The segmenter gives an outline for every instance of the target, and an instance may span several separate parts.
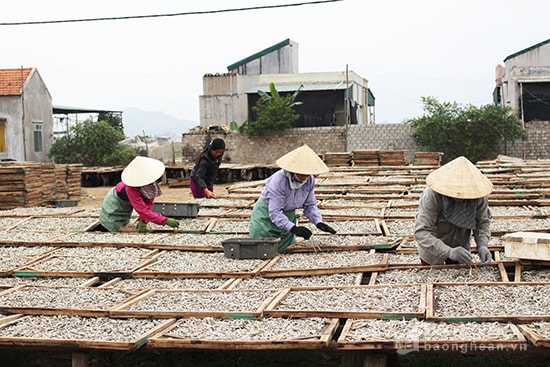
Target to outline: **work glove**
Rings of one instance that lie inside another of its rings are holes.
[[[175,228],[179,227],[180,223],[178,220],[171,218],[167,218],[166,225],[171,226],[169,227]]]
[[[138,232],[141,233],[146,233],[147,231],[147,224],[144,222],[138,221],[136,227]]]
[[[296,235],[297,236],[302,237],[307,240],[308,239],[311,237],[312,233],[308,228],[301,226],[295,226],[289,231],[292,233]]]
[[[333,234],[336,234],[336,230],[331,227],[328,225],[322,222],[320,222],[316,225],[319,230]]]
[[[470,252],[464,248],[460,246],[456,247],[449,250],[448,255],[447,257],[452,260],[456,261],[461,264],[470,264],[472,261],[472,256]]]
[[[478,247],[478,254],[480,258],[481,262],[481,264],[487,264],[491,262],[492,261],[492,257],[491,253],[485,245],[481,245],[483,246]]]

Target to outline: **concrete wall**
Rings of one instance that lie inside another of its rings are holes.
[[[304,144],[308,144],[311,148],[319,154],[330,152],[349,152],[362,149],[393,150],[407,150],[409,161],[413,158],[414,152],[426,150],[415,145],[409,124],[380,124],[378,125],[353,125],[345,126],[291,129],[275,134],[249,139],[244,135],[233,131],[225,133],[211,133],[197,132],[182,134],[182,144],[183,162],[192,162],[198,152],[202,150],[210,140],[219,137],[225,139],[227,148],[224,162],[239,164],[273,164],[277,158],[289,151]],[[529,135],[529,141],[512,144],[501,144],[500,154],[527,159],[550,159],[550,121],[526,123],[526,128]]]

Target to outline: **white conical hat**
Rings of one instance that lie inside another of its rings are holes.
[[[276,160],[276,164],[284,170],[294,173],[308,175],[314,175],[329,172],[329,169],[326,165],[312,149],[308,145],[304,145],[291,151]]]
[[[466,157],[460,156],[437,169],[428,175],[426,179],[427,185],[435,191],[443,195],[459,199],[471,199],[480,198],[489,195],[493,190],[493,185],[485,175],[473,164]]]
[[[137,156],[126,166],[121,175],[122,182],[131,187],[141,187],[152,183],[159,179],[163,174],[165,170],[165,166],[164,163],[156,159],[142,156]]]

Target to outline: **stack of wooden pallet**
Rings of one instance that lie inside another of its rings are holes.
[[[404,166],[408,164],[407,154],[407,150],[380,150],[378,153],[380,164],[382,166]]]
[[[444,153],[438,152],[415,152],[414,155],[413,161],[413,165],[422,166],[440,166],[443,154]]]
[[[69,200],[80,200],[81,192],[81,174],[83,169],[82,164],[68,164],[64,165],[66,173],[66,184],[67,196]]]
[[[41,206],[43,185],[41,176],[42,172],[42,168],[40,163],[27,163],[22,164],[15,162],[9,162],[0,164],[0,209],[8,209],[20,206]]]
[[[356,150],[352,151],[353,166],[378,166],[379,164],[378,150]]]
[[[349,166],[352,156],[351,152],[327,152],[325,153],[324,154],[324,162],[329,166]]]

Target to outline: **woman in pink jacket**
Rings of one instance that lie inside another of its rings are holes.
[[[133,211],[135,210],[139,216],[139,220],[137,224],[138,232],[143,233],[147,232],[147,223],[151,222],[160,225],[167,225],[174,228],[179,227],[179,223],[176,219],[168,218],[161,214],[152,211],[154,203],[156,197],[163,195],[157,181],[163,174],[165,170],[164,164],[160,161],[152,158],[137,156],[128,165],[123,171],[121,177],[122,181],[109,191],[105,197],[100,212],[100,225],[96,230],[105,231],[116,232],[129,223]]]

